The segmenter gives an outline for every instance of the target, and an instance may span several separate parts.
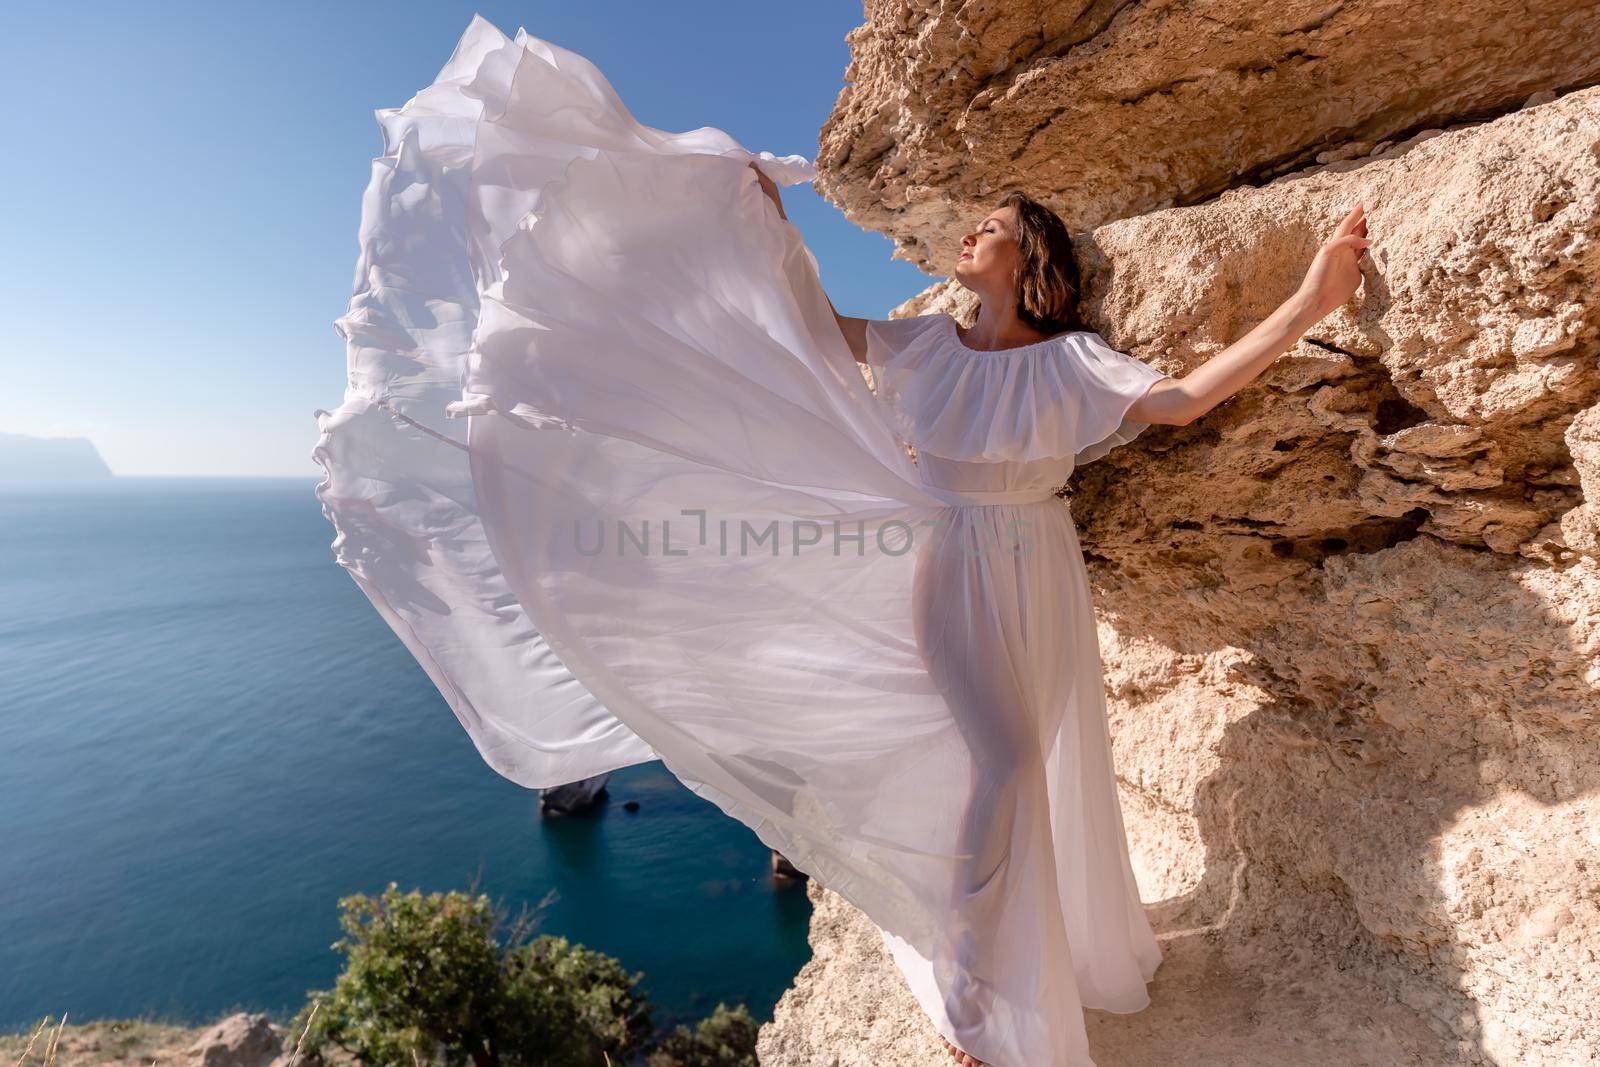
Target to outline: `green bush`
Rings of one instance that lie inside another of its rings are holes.
[[[732,1010],[720,1002],[712,1015],[700,1021],[693,1034],[681,1025],[648,1055],[648,1067],[757,1067],[756,1048],[757,1025],[742,1003]]]
[[[497,1067],[503,1063],[539,1067],[619,1067],[644,1049],[652,1029],[650,1007],[636,987],[643,974],[628,975],[615,959],[551,935],[528,938],[533,926],[524,914],[501,939],[506,917],[484,896],[454,891],[442,894],[400,893],[392,882],[379,898],[356,894],[340,899],[342,938],[332,946],[348,959],[332,990],[315,991],[292,1024],[291,1034],[304,1033],[303,1055],[319,1057],[335,1045],[368,1064]]]

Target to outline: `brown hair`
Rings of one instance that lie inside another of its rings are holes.
[[[1080,274],[1069,231],[1060,217],[1049,207],[1020,191],[1012,191],[1003,195],[995,206],[997,210],[1014,205],[1018,222],[1018,244],[1021,260],[1016,279],[1016,311],[1019,319],[1039,331],[1050,335],[1085,328],[1079,319],[1076,307],[1080,292]]]

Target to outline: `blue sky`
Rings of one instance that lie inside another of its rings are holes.
[[[5,193],[0,292],[6,330],[0,336],[0,430],[48,436],[88,436],[117,475],[314,475],[315,407],[334,408],[343,396],[345,351],[331,326],[351,297],[360,196],[381,141],[373,109],[399,106],[434,78],[476,11],[511,35],[519,26],[594,60],[640,121],[669,130],[719,126],[751,149],[816,156],[817,133],[837,98],[849,58],[843,35],[865,19],[859,0],[801,3],[356,3],[7,5],[0,17],[0,75],[7,107],[0,111]],[[841,313],[878,317],[935,279],[891,257],[892,241],[858,228],[804,185],[784,189],[785,206],[820,262],[826,288]]]

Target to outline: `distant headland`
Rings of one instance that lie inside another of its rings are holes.
[[[112,482],[115,477],[90,439],[82,437],[38,437],[15,433],[0,432],[0,487],[95,484]]]

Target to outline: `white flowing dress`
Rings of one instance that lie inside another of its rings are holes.
[[[873,920],[934,1027],[994,1067],[1092,1066],[1081,1008],[1138,1012],[1161,955],[1139,899],[1116,795],[1091,594],[1069,506],[1054,494],[1073,469],[1144,431],[1126,412],[1163,374],[1084,331],[993,353],[964,346],[948,314],[873,321],[869,327],[870,390],[836,324],[804,241],[763,194],[749,161],[786,186],[814,176],[805,158],[750,152],[715,127],[672,134],[636,123],[599,70],[581,56],[521,31],[512,39],[476,15],[437,79],[400,108],[376,112],[385,139],[363,201],[355,293],[335,329],[347,343],[349,378],[341,407],[318,411],[319,501],[335,528],[334,553],[425,669],[493,769],[530,788],[556,785],[653,759]]]

